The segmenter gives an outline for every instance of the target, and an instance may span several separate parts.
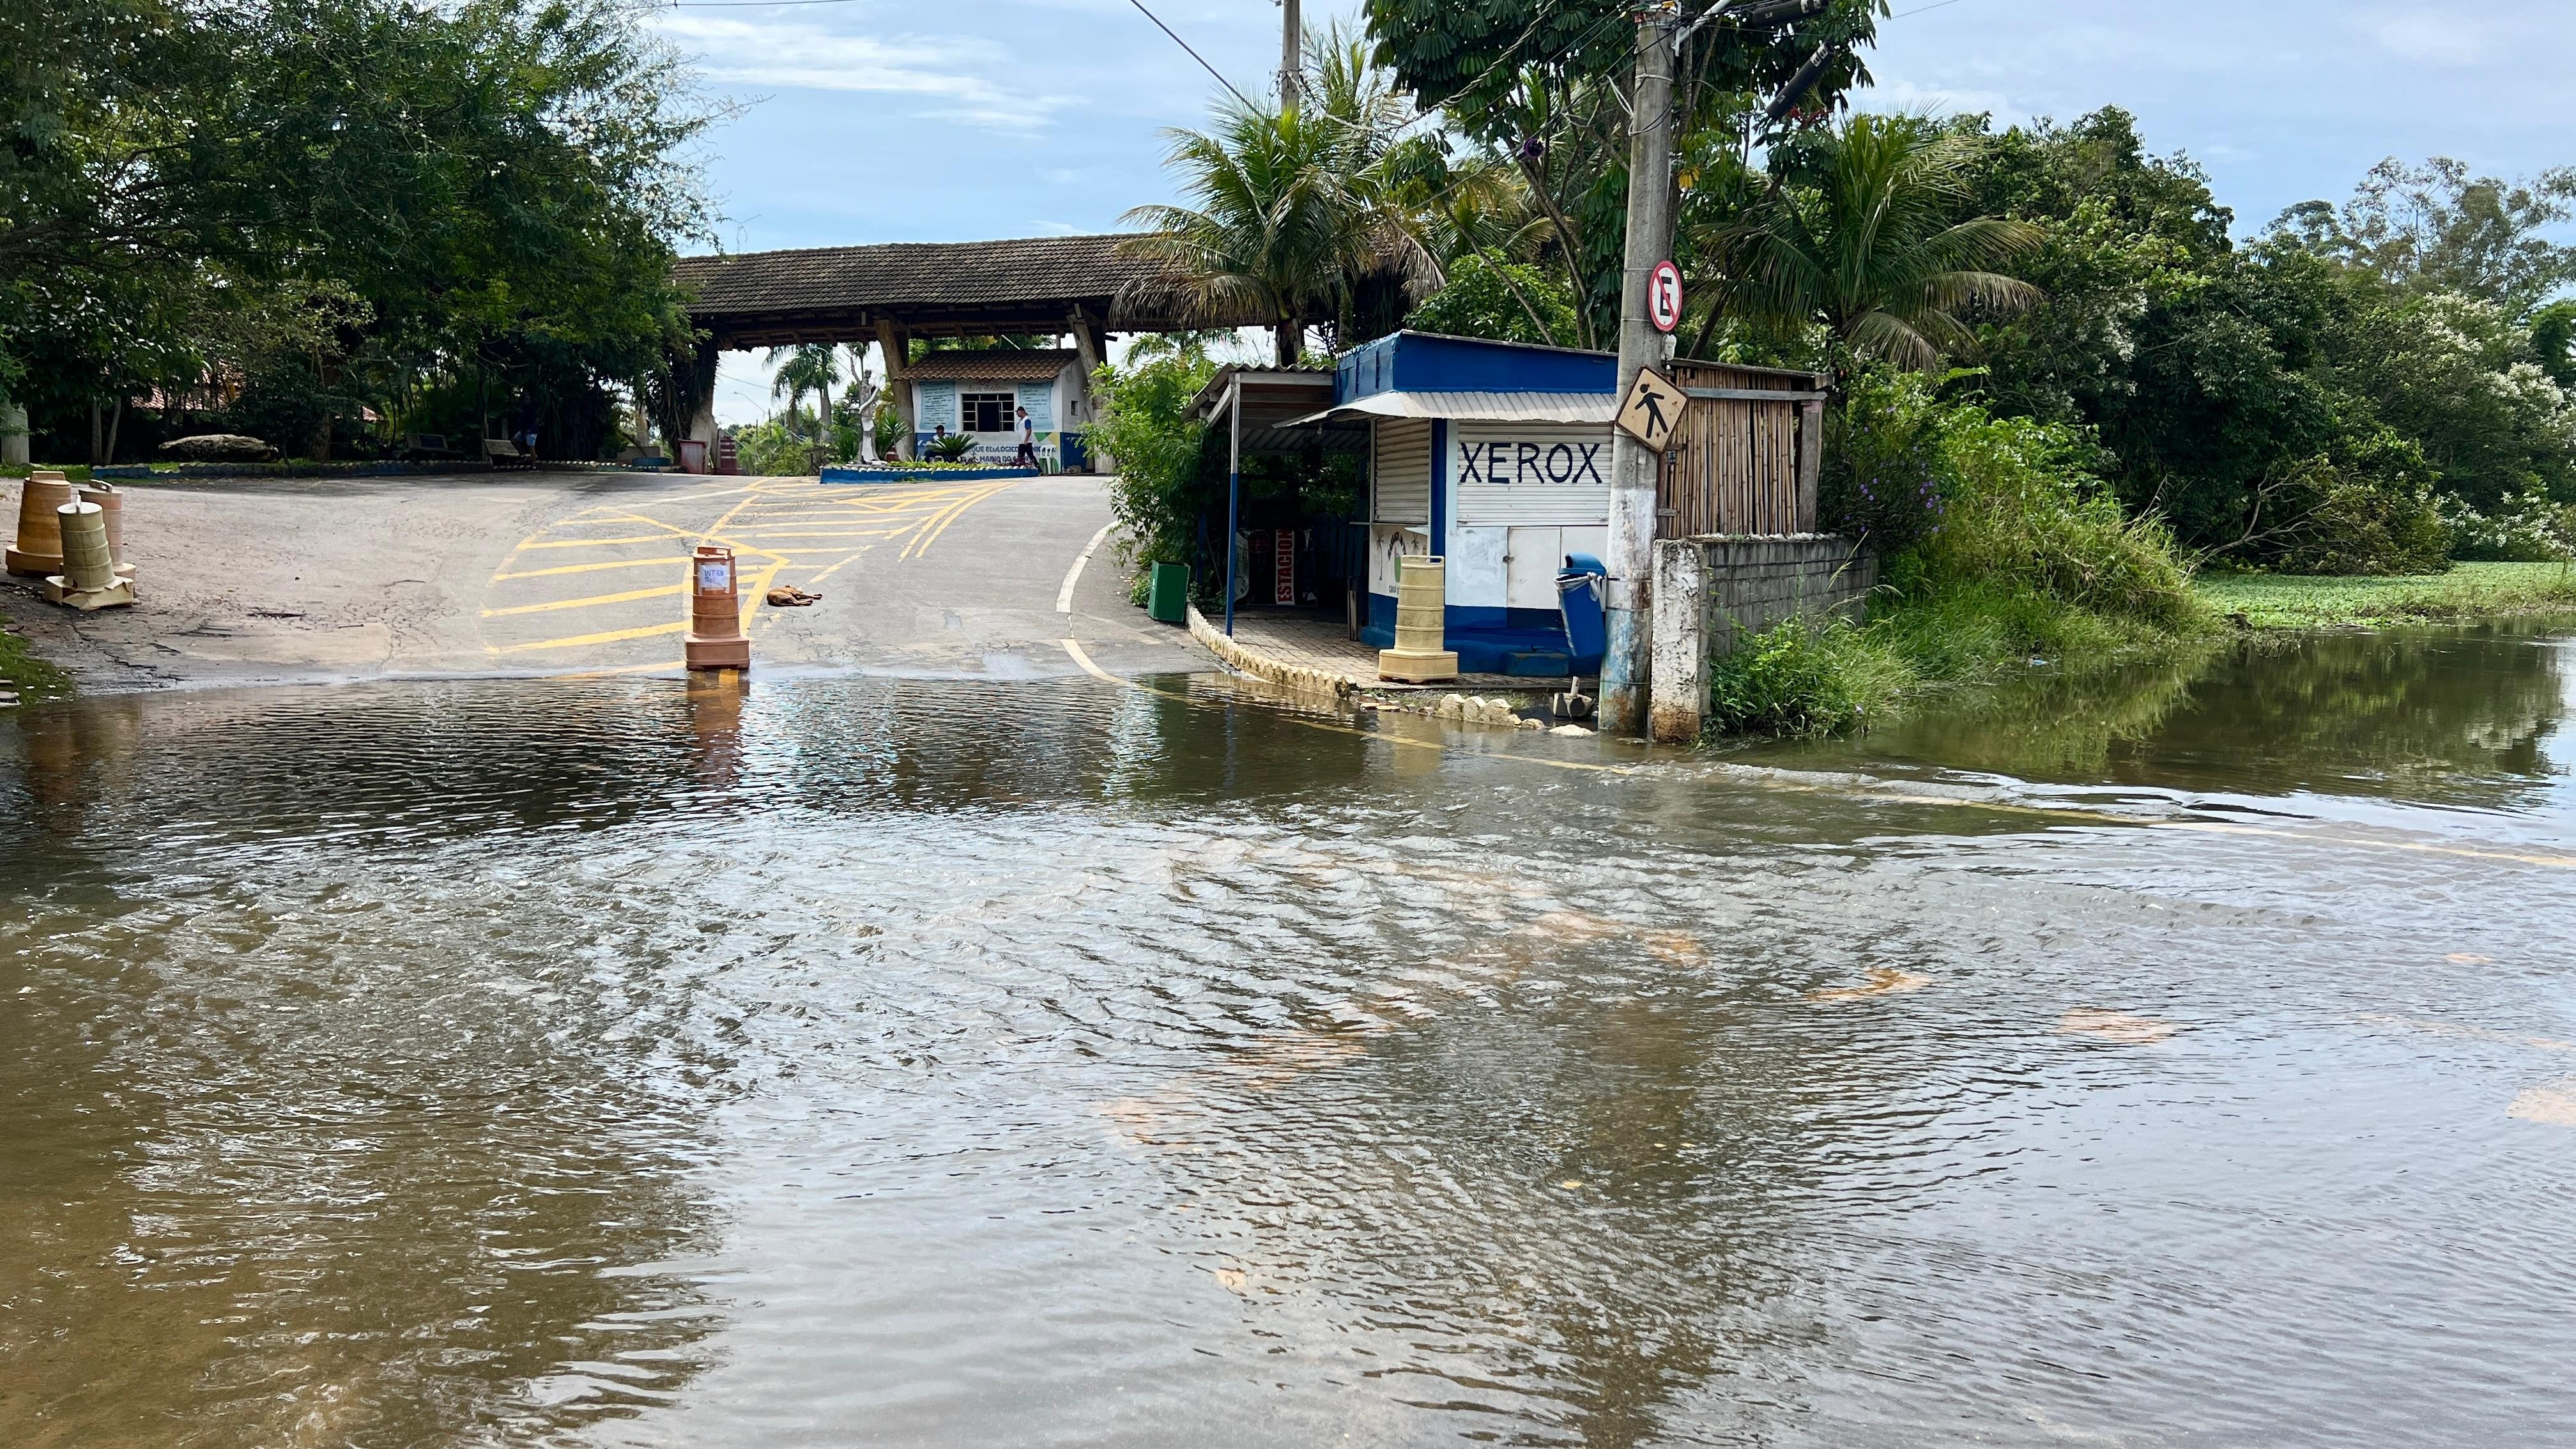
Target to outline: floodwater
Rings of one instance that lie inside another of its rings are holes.
[[[1701,755],[1303,713],[1208,678],[1011,684],[871,679],[762,680],[748,695],[660,680],[457,683],[99,699],[0,723],[0,933],[0,1441],[13,1445],[2353,1445],[2561,1445],[2576,1435],[2576,1062],[2573,645],[2503,632],[2351,636],[2103,685],[2051,679],[1854,743]]]

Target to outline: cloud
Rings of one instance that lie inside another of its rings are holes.
[[[870,93],[913,98],[923,103],[915,114],[1007,133],[1028,133],[1051,126],[1058,112],[1080,103],[1079,98],[1024,90],[1008,80],[1016,59],[992,42],[975,38],[908,36],[888,39],[836,34],[806,23],[751,20],[676,12],[659,21],[663,34],[697,53],[703,74],[714,81],[778,88]]]
[[[2439,13],[2398,12],[2367,17],[2360,21],[2365,31],[2383,50],[2404,61],[2452,66],[2466,66],[2480,63],[2488,58],[2487,29],[2482,24]]]

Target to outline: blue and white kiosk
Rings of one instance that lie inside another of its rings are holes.
[[[1380,648],[1392,646],[1398,559],[1409,554],[1446,558],[1446,644],[1466,673],[1562,678],[1572,667],[1557,579],[1569,556],[1607,556],[1612,420],[1615,412],[1616,358],[1610,354],[1404,331],[1358,347],[1338,360],[1331,408],[1299,420],[1300,425],[1367,424],[1367,596],[1362,638]]]

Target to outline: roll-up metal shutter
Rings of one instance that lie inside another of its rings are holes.
[[[1611,433],[1606,424],[1460,423],[1453,426],[1458,452],[1455,479],[1459,526],[1601,526],[1609,522]]]
[[[1374,449],[1375,522],[1422,526],[1430,522],[1431,490],[1431,422],[1426,419],[1389,419],[1376,422]]]

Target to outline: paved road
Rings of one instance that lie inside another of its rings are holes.
[[[1151,624],[1125,601],[1107,539],[1058,611],[1066,574],[1110,521],[1103,480],[1063,477],[918,486],[828,486],[805,479],[592,475],[135,484],[125,508],[143,604],[83,617],[42,603],[21,586],[0,597],[11,622],[92,690],[444,674],[642,672],[678,668],[687,603],[684,558],[702,541],[737,549],[756,668],[1031,678],[1073,673],[1079,666],[1060,641],[1071,637],[1098,666],[1121,675],[1206,668],[1210,661],[1178,630]],[[822,593],[819,605],[773,610],[757,600],[775,582]]]

